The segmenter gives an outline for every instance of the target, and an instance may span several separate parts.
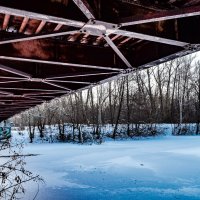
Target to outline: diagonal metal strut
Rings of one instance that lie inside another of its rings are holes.
[[[154,42],[166,44],[176,46],[184,47],[190,44],[188,43],[175,40],[168,39],[155,36],[153,36],[145,34],[133,32],[122,30],[109,30],[108,32],[109,34],[113,34],[125,36],[127,37],[140,39]]]
[[[120,26],[128,26],[140,24],[154,22],[162,21],[166,20],[183,18],[187,17],[196,16],[200,15],[200,6],[195,6],[191,8],[189,7],[173,10],[159,12],[153,13],[154,14],[144,16],[136,17],[135,16],[122,19],[121,22]]]
[[[42,39],[54,37],[58,36],[62,36],[72,34],[78,33],[78,31],[67,31],[65,32],[53,33],[40,35],[36,35],[32,36],[19,38],[13,39],[2,41],[0,41],[0,45],[3,44],[7,44],[11,43],[20,42],[32,40]]]
[[[108,36],[104,36],[104,38],[106,41],[110,46],[116,53],[126,65],[128,68],[133,68],[131,64],[129,62],[117,47],[113,42]]]
[[[12,60],[17,61],[32,62],[46,64],[58,65],[63,66],[68,66],[82,68],[88,68],[97,69],[106,70],[117,71],[121,71],[124,69],[116,68],[109,67],[97,66],[81,64],[67,63],[63,62],[51,61],[45,60],[41,60],[25,58],[16,57],[4,56],[0,56],[0,61],[1,59],[4,60]]]
[[[19,70],[14,69],[10,67],[0,64],[0,70],[8,72],[12,74],[18,75],[26,78],[30,78],[32,76],[30,74],[23,72]]]
[[[92,14],[92,9],[91,8],[86,0],[73,0],[73,1],[79,8],[88,19],[95,19],[95,17],[93,13]]]
[[[0,6],[0,13],[11,15],[16,15],[22,17],[28,17],[34,19],[41,20],[46,20],[48,22],[59,24],[67,25],[68,26],[79,27],[79,28],[83,26],[86,23],[78,21],[69,19],[62,18],[48,15],[41,14],[33,12],[22,10]]]

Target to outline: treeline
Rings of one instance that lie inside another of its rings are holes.
[[[59,99],[54,100],[50,103],[45,103],[21,114],[14,117],[13,121],[17,126],[30,126],[30,133],[33,134],[36,126],[40,132],[41,137],[43,137],[45,125],[58,124],[60,135],[65,134],[64,124],[69,123],[73,128],[72,138],[74,139],[76,130],[79,132],[78,139],[81,140],[81,125],[84,124],[94,127],[94,134],[97,138],[101,137],[101,126],[105,124],[113,124],[113,129],[111,137],[116,138],[120,131],[121,124],[126,126],[125,134],[130,137],[137,135],[141,125],[148,124],[148,130],[152,131],[152,135],[156,134],[154,124],[163,123],[170,123],[177,124],[176,130],[173,134],[183,134],[185,130],[183,123],[196,123],[195,134],[199,134],[200,114],[200,64],[195,57],[190,56],[174,60],[158,66],[143,70],[138,70],[126,76],[121,77],[108,83],[90,88],[86,90],[73,93]]]

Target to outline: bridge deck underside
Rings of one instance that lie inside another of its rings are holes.
[[[0,121],[8,118],[14,115],[38,104],[86,87],[97,84],[139,69],[144,69],[193,52],[198,51],[200,40],[200,0],[167,0],[163,1],[149,0],[53,0],[15,0],[11,1],[3,0],[0,3]]]

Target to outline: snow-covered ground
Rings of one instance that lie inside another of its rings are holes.
[[[41,154],[34,157],[26,157],[27,168],[33,172],[41,175],[44,179],[46,183],[40,185],[40,190],[36,200],[105,200],[109,199],[118,200],[172,200],[176,199],[185,200],[195,200],[200,199],[200,137],[196,136],[171,136],[167,135],[139,140],[127,141],[109,141],[99,145],[84,145],[61,143],[48,144],[48,143],[27,144],[24,149],[25,153]],[[27,186],[27,191],[24,198],[26,200],[32,200],[38,188],[35,184],[29,183]]]

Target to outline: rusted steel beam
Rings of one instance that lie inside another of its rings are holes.
[[[5,76],[0,76],[0,79],[4,79],[13,80],[24,80],[26,78],[19,77]],[[1,69],[0,68],[0,70],[1,70]]]
[[[177,9],[166,11],[159,12],[153,13],[146,15],[136,16],[132,16],[127,18],[121,19],[120,24],[120,26],[128,26],[147,23],[154,22],[156,22],[166,20],[181,18],[196,16],[200,15],[200,6],[192,6],[194,7],[189,7]]]
[[[198,44],[198,40],[189,40],[182,31],[186,27],[190,28],[198,22],[198,18],[191,18],[191,25],[188,18],[185,26],[183,19],[174,27],[174,23],[169,22],[169,29],[163,26],[164,32],[159,32],[160,37],[148,35],[148,33],[155,33],[158,28],[153,26],[149,29],[144,26],[138,26],[138,30],[146,34],[137,33],[124,30],[120,30],[120,26],[106,22],[107,21],[115,21],[113,12],[108,13],[109,8],[104,14],[102,6],[101,12],[98,16],[103,15],[98,18],[106,21],[90,20],[85,24],[83,15],[74,12],[77,8],[72,3],[66,15],[58,12],[61,10],[52,9],[56,12],[47,11],[63,17],[63,18],[46,15],[2,7],[0,5],[0,16],[2,22],[5,14],[14,16],[8,22],[8,28],[14,26],[19,27],[19,33],[11,33],[4,31],[1,32],[1,38],[12,38],[22,36],[23,38],[10,39],[0,42],[0,44],[10,44],[0,46],[0,62],[11,68],[0,68],[0,107],[5,109],[6,113],[0,119],[9,117],[12,115],[25,109],[53,98],[90,87],[94,85],[115,79],[114,75],[122,76],[137,69],[141,70],[177,57],[183,55],[175,52],[182,50],[192,53],[188,49],[193,47],[186,42],[181,42],[176,40],[190,41]],[[134,18],[129,21],[122,21],[122,27],[131,22],[137,24],[172,19],[183,17],[199,15],[200,9],[194,12],[194,7],[160,12],[145,10],[141,14],[151,12],[152,14],[145,15],[141,17]],[[95,18],[91,8],[86,4],[87,0],[74,0],[88,19]],[[27,32],[38,34],[42,32],[48,33],[52,30],[51,34],[28,36],[24,37],[21,35],[25,32],[25,28]],[[124,44],[131,46],[133,38],[138,43],[132,48],[127,48],[122,50],[118,48]],[[61,29],[66,30],[71,30],[69,26],[75,27],[81,30],[58,33]],[[142,10],[136,6],[126,10],[131,13],[139,13],[137,9]],[[67,43],[65,35],[77,33],[71,38],[72,42]],[[105,48],[102,46],[94,47],[94,45],[105,44],[106,41],[112,48]],[[80,21],[65,19],[68,16],[75,17],[75,13]],[[112,10],[112,4],[120,5],[118,1],[111,0],[109,5]],[[39,5],[29,9],[28,4],[25,9],[40,10]],[[123,15],[122,9],[116,7],[116,11]],[[191,36],[198,38],[199,31]],[[173,35],[177,28],[178,32],[177,38]],[[52,39],[36,40],[50,37],[56,37]],[[166,39],[161,37],[174,38],[175,40]],[[115,52],[119,56],[120,60],[115,56]],[[21,81],[27,81],[27,84],[21,83]],[[82,37],[81,44],[75,41],[79,41]],[[142,44],[137,41],[139,40],[144,42]],[[0,114],[4,112],[1,109]],[[173,29],[172,33],[168,32]],[[65,37],[58,37],[55,36],[65,36]],[[108,4],[106,0],[105,6]],[[65,11],[66,7],[62,7]],[[35,1],[31,0],[32,4]],[[90,45],[90,40],[93,45]],[[9,108],[8,104],[12,105]],[[97,12],[99,10],[94,8]],[[6,28],[5,30],[11,31]],[[127,59],[125,55],[128,55]]]
[[[163,38],[161,38],[153,36],[131,32],[126,31],[122,30],[112,29],[107,29],[106,32],[108,34],[113,34],[111,33],[118,35],[113,38],[113,40],[117,38],[119,35],[123,36],[139,38],[140,39],[147,40],[155,42],[158,42],[166,44],[174,45],[179,46],[184,46],[188,44],[186,43],[185,43],[177,41],[167,39]],[[68,31],[70,32],[55,33],[42,35],[34,36],[27,37],[10,40],[5,41],[1,41],[0,44],[5,44],[9,43],[25,41],[37,39],[47,38],[51,37],[60,36],[68,34],[74,34],[74,36],[72,37],[70,37],[69,41],[73,41],[74,42],[80,34],[80,32],[77,33],[77,31]],[[102,21],[101,23],[103,23]]]

